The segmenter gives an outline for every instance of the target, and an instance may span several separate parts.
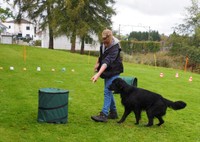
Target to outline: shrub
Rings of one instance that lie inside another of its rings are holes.
[[[36,40],[35,42],[35,46],[41,46],[41,40]]]
[[[191,70],[199,73],[200,72],[198,68],[199,68],[200,64],[200,49],[196,47],[192,46],[173,46],[170,51],[170,55],[174,56],[178,56],[176,55],[180,56],[180,55],[186,58],[187,57],[189,58],[189,62],[188,66],[190,66]]]
[[[162,51],[155,53],[140,54],[142,53],[135,53],[131,55],[125,54],[124,52],[123,57],[123,59],[124,61],[138,64],[142,64],[154,66],[156,65],[157,66],[170,68],[183,69],[184,69],[185,62],[185,58],[182,56],[176,56],[172,57],[168,55],[168,52],[160,52]],[[156,58],[156,63],[155,60],[155,56]]]
[[[121,45],[122,49],[125,53],[130,55],[134,53],[146,53],[144,54],[152,52],[154,53],[159,51],[160,49],[160,42],[148,41],[121,41]]]

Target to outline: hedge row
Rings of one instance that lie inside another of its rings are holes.
[[[155,52],[159,51],[161,46],[160,43],[161,42],[149,41],[122,41],[120,42],[122,50],[122,51],[126,53],[126,54],[130,54],[131,55],[133,53],[144,53]]]

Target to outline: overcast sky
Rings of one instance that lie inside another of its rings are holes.
[[[191,0],[116,0],[116,5],[115,3],[114,7],[116,10],[116,16],[113,16],[112,20],[113,22],[113,29],[118,31],[119,32],[120,30],[120,34],[128,34],[132,31],[147,31],[152,30],[159,31],[160,34],[164,33],[166,35],[173,33],[173,29],[177,24],[181,24],[184,17],[185,12],[185,8],[191,6]],[[6,3],[1,0],[0,1],[0,5],[4,5]]]
[[[184,17],[185,11],[185,7],[190,7],[191,5],[191,0],[116,0],[116,4],[114,6],[115,10],[116,8],[117,15],[112,17],[113,25],[113,29],[119,31],[121,32],[119,33],[125,34],[129,33],[132,31],[148,31],[149,29],[159,31],[160,34],[165,33],[163,34],[168,35],[172,33],[173,31],[172,27],[176,26],[177,24],[181,24]]]

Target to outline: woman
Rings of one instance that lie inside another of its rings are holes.
[[[104,104],[102,110],[99,115],[95,116],[91,116],[91,119],[97,122],[107,122],[107,118],[114,119],[118,118],[117,113],[115,102],[112,92],[108,88],[114,79],[118,78],[120,73],[124,72],[123,71],[123,66],[122,61],[120,57],[120,53],[121,49],[120,47],[119,40],[114,37],[111,30],[107,29],[105,29],[102,33],[102,38],[103,42],[101,46],[100,47],[100,55],[98,59],[94,68],[97,73],[90,79],[95,83],[98,79],[100,77],[104,79]]]

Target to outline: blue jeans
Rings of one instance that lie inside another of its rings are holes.
[[[114,77],[104,79],[104,103],[102,111],[106,116],[108,116],[109,110],[114,111],[116,111],[116,107],[114,97],[112,91],[111,92],[108,88],[111,84],[113,80],[119,77],[119,75],[117,75],[113,76]]]

